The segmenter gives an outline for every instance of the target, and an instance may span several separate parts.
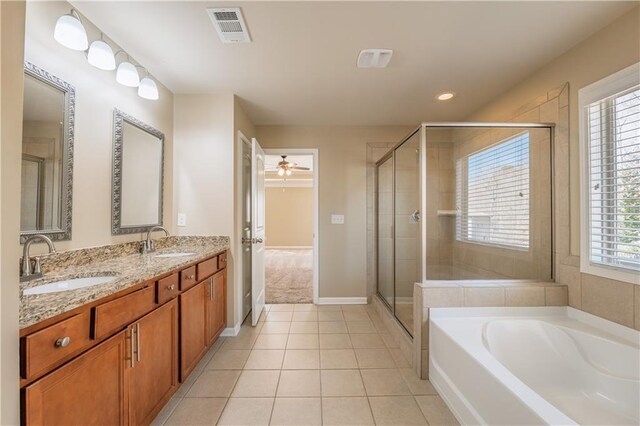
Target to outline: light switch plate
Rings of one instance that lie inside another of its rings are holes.
[[[186,226],[187,223],[186,214],[182,213],[178,213],[177,218],[177,226],[183,227]]]
[[[331,224],[344,224],[344,215],[331,214]]]

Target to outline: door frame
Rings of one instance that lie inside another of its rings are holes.
[[[243,251],[242,238],[242,231],[243,225],[242,221],[243,207],[243,177],[242,148],[245,143],[251,146],[251,140],[242,131],[238,130],[235,140],[235,153],[234,157],[235,161],[235,193],[234,234],[235,246],[233,250],[234,256],[234,272],[233,277],[234,293],[228,290],[227,294],[234,294],[236,315],[234,319],[234,330],[223,334],[233,336],[237,335],[240,330],[241,325],[247,317],[243,315],[243,268],[242,249]]]
[[[312,284],[313,290],[313,303],[318,305],[319,299],[319,150],[316,148],[263,148],[266,155],[311,155],[313,158],[313,243],[313,280]]]

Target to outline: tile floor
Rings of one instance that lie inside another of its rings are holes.
[[[153,423],[157,425],[372,425],[451,425],[457,422],[429,382],[419,380],[388,334],[382,322],[371,305],[350,305],[316,306],[308,304],[268,305],[257,327],[243,326],[238,336],[219,339]]]

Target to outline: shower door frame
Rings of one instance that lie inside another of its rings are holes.
[[[555,123],[515,122],[424,122],[395,145],[375,163],[375,216],[374,239],[376,243],[375,257],[376,279],[376,294],[389,309],[396,320],[409,335],[413,336],[412,332],[407,329],[397,317],[395,310],[396,288],[396,269],[395,265],[396,241],[395,233],[396,227],[395,209],[396,205],[395,176],[396,172],[395,151],[418,132],[421,132],[419,144],[420,212],[421,217],[420,222],[420,283],[427,280],[427,224],[425,218],[427,207],[426,173],[427,167],[427,128],[532,128],[549,130],[550,156],[550,188],[551,230],[550,243],[551,247],[550,260],[550,280],[555,280],[556,273],[555,256],[555,184]],[[393,306],[390,305],[380,293],[378,267],[379,261],[378,226],[378,212],[379,166],[385,162],[392,157],[392,199],[393,221],[392,233],[393,237],[392,247],[393,263]]]
[[[419,144],[419,168],[420,196],[421,200],[420,205],[420,214],[425,211],[422,203],[423,195],[423,188],[426,192],[426,186],[423,181],[424,173],[426,169],[426,157],[423,153],[426,146],[426,135],[422,125],[411,132],[395,145],[382,157],[375,164],[375,206],[374,214],[375,220],[374,235],[374,239],[376,243],[375,257],[376,273],[376,293],[380,300],[385,304],[392,314],[395,319],[412,338],[414,334],[400,321],[396,315],[395,307],[396,293],[396,192],[395,184],[396,180],[396,158],[395,153],[397,149],[414,136],[417,132],[421,132]],[[379,290],[379,257],[378,228],[379,210],[378,212],[379,167],[390,159],[392,162],[392,180],[391,184],[392,192],[392,241],[391,250],[393,258],[392,272],[393,282],[393,305],[389,304]],[[426,237],[421,235],[420,243],[420,257],[419,262],[421,280],[426,274],[425,268],[426,262],[421,259],[425,257],[423,250],[426,243]],[[422,235],[424,230],[422,229],[424,221],[420,219],[420,226]]]

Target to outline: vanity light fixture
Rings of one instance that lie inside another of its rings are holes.
[[[456,96],[456,93],[454,92],[445,92],[436,96],[436,99],[442,101],[450,100]]]
[[[143,78],[140,82],[138,89],[138,95],[145,99],[153,100],[157,100],[159,97],[158,89],[156,84],[154,80],[147,76]]]
[[[128,87],[138,87],[140,84],[140,80],[138,72],[135,65],[132,64],[128,55],[127,54],[127,59],[118,65],[116,77],[116,81],[121,84]],[[122,51],[118,51],[115,56]]]
[[[88,48],[88,40],[86,31],[80,19],[80,16],[75,9],[71,9],[70,13],[59,18],[56,23],[54,33],[54,39],[64,46],[73,50],[84,51]]]
[[[116,67],[115,57],[112,48],[103,40],[101,34],[101,39],[92,42],[89,48],[87,56],[88,62],[92,65],[103,70],[114,70]]]

